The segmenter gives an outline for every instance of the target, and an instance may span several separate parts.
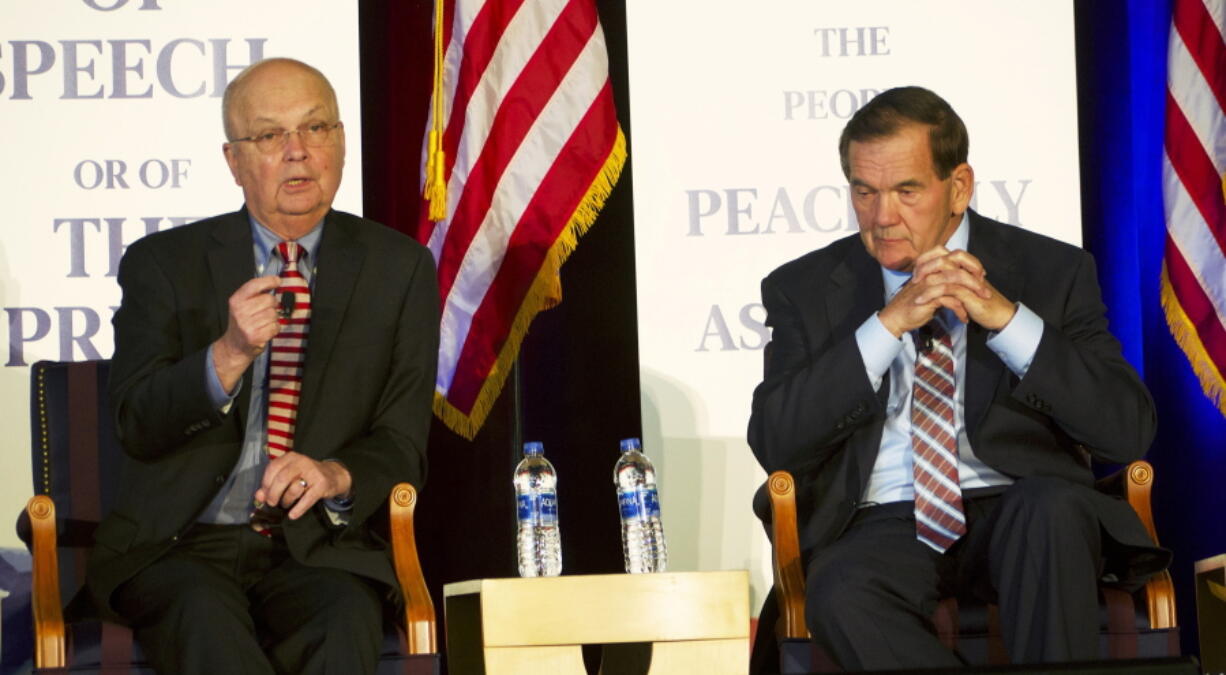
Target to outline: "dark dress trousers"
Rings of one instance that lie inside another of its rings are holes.
[[[988,331],[972,322],[967,327],[964,418],[970,446],[984,463],[1015,480],[1042,477],[1073,488],[1104,531],[1105,572],[1135,584],[1165,565],[1170,555],[1154,546],[1128,504],[1096,492],[1086,455],[1103,462],[1122,463],[1141,458],[1153,438],[1156,422],[1151,396],[1122,356],[1118,342],[1108,331],[1092,256],[1075,247],[969,212],[969,251],[983,263],[988,279],[1006,298],[1023,303],[1044,321],[1043,335],[1025,378],[1018,379],[987,346]],[[765,378],[755,391],[747,440],[765,471],[788,470],[796,477],[801,548],[807,561],[844,535],[855,516],[880,447],[889,389],[889,372],[877,391],[871,388],[853,332],[885,303],[880,264],[868,254],[857,233],[781,266],[762,281],[762,294],[773,336]]]
[[[244,374],[237,399],[224,415],[210,404],[205,379],[207,349],[227,329],[229,296],[255,275],[251,226],[246,209],[144,237],[130,246],[122,260],[118,279],[124,293],[114,319],[116,349],[111,369],[110,395],[118,433],[127,457],[114,509],[100,524],[88,569],[88,587],[101,614],[122,622],[112,603],[115,589],[164,555],[182,538],[216,494],[237,462],[247,423],[252,372]],[[428,251],[412,239],[376,223],[333,210],[326,217],[314,271],[311,323],[295,437],[295,450],[316,459],[341,461],[352,475],[354,504],[346,527],[331,526],[319,505],[296,521],[284,521],[284,539],[290,558],[306,567],[342,569],[391,589],[397,588],[388,543],[371,522],[379,518],[392,485],[406,480],[420,487],[425,477],[425,451],[437,361],[439,300],[433,262]]]

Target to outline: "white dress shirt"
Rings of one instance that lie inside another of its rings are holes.
[[[855,336],[869,380],[874,389],[879,388],[886,372],[890,373],[887,412],[880,448],[862,499],[862,505],[914,500],[911,434],[911,405],[916,352],[914,340],[910,333],[896,339],[873,313],[857,330]],[[969,442],[965,426],[966,326],[949,310],[941,309],[936,316],[950,335],[954,354],[956,383],[955,422],[958,443],[960,484],[963,490],[974,488],[1011,484],[1013,479],[990,468],[976,456]],[[987,345],[1019,379],[1024,376],[1038,348],[1044,326],[1042,319],[1019,302],[1014,318],[1000,331],[989,335]],[[910,274],[882,268],[887,303],[910,278]],[[966,214],[945,246],[950,250],[966,249],[969,238],[968,219]]]

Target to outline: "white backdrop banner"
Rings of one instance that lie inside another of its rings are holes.
[[[238,208],[243,196],[232,180],[222,154],[221,95],[227,83],[244,67],[264,57],[289,56],[308,62],[328,76],[338,93],[346,133],[349,170],[336,201],[337,209],[361,212],[359,53],[357,3],[322,0],[193,0],[4,0],[0,7],[0,118],[4,160],[0,168],[3,219],[0,223],[0,332],[4,346],[0,391],[6,441],[0,455],[0,514],[16,514],[32,493],[29,442],[29,365],[37,361],[108,358],[112,351],[111,315],[120,298],[114,274],[125,247],[146,234]],[[0,548],[20,545],[10,527],[0,534]]]
[[[752,493],[766,479],[745,442],[752,390],[762,378],[762,348],[770,338],[759,296],[759,281],[776,266],[857,231],[837,153],[837,138],[850,115],[878,92],[899,85],[924,85],[945,97],[966,121],[977,182],[973,205],[981,214],[1075,243],[1081,242],[1073,10],[1070,2],[986,3],[976,1],[835,3],[788,0],[761,2],[694,0],[627,0],[637,266],[639,343],[645,452],[657,459],[671,570],[751,569],[755,612],[770,586],[770,547],[750,508]]]

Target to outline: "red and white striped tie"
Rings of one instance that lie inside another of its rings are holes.
[[[289,304],[293,308],[282,306],[282,313],[279,317],[280,330],[270,343],[267,382],[267,436],[266,451],[269,459],[276,459],[293,449],[297,414],[310,320],[311,306],[309,286],[298,268],[304,250],[295,242],[280,242],[275,249],[284,262],[276,295],[279,303]],[[283,514],[275,509],[258,508],[251,516],[251,526],[262,535],[271,536],[273,528],[279,524]],[[287,294],[292,294],[292,304],[283,300]]]
[[[297,267],[304,250],[295,242],[280,242],[275,249],[284,262],[281,272],[277,296],[282,299],[286,293],[293,293],[292,311],[288,315],[279,317],[280,330],[270,343],[268,378],[268,405],[267,452],[270,459],[275,459],[293,449],[296,419],[302,379],[302,367],[305,357],[311,310],[310,291],[305,279]]]
[[[916,361],[911,412],[916,529],[917,539],[942,554],[967,532],[959,480],[957,440],[954,413],[956,384],[951,337],[935,319],[924,330],[931,330],[931,340],[917,345]]]

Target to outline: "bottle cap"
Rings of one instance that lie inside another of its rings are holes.
[[[641,450],[641,444],[640,439],[635,437],[620,440],[620,450],[624,452],[632,450]]]
[[[526,456],[538,456],[543,454],[543,443],[539,442],[525,442],[523,448],[523,454]]]

